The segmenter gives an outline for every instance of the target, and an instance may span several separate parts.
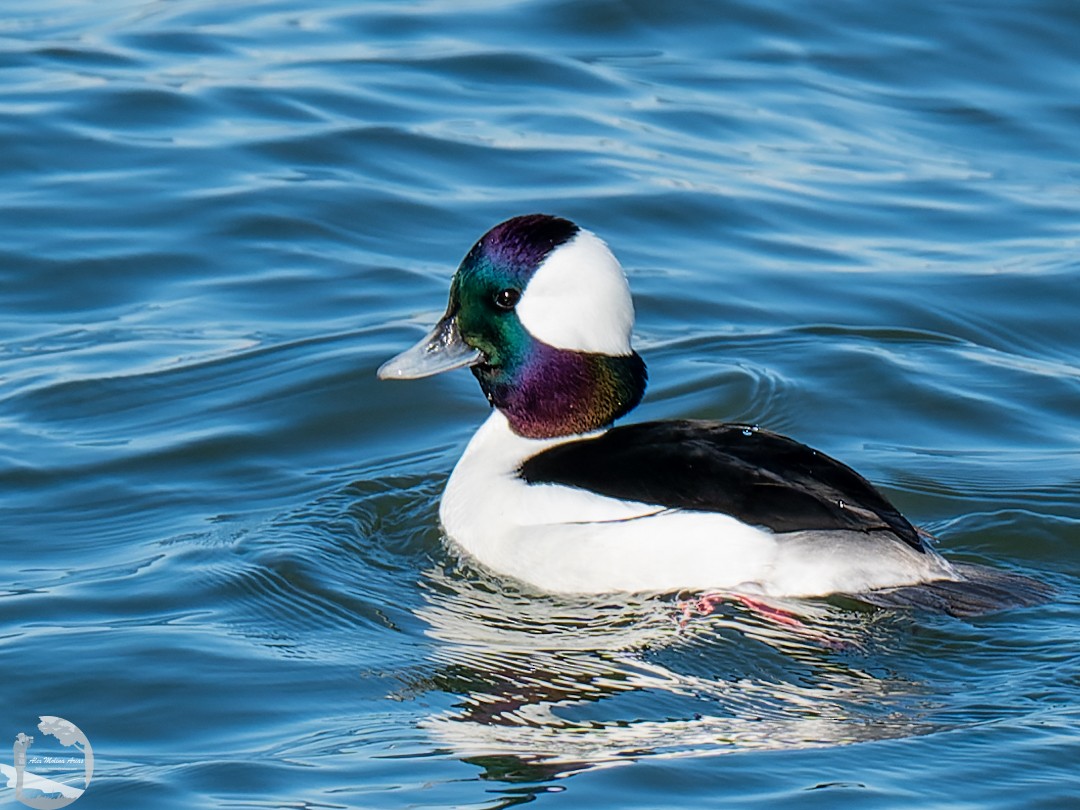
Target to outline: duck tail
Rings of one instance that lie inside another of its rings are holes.
[[[958,617],[971,617],[1019,607],[1029,607],[1047,602],[1053,596],[1053,587],[1027,576],[976,564],[952,563],[958,578],[937,580],[915,585],[878,590],[856,595],[857,600],[874,606],[888,608],[904,608],[944,613]]]

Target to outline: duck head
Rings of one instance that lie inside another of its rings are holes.
[[[647,379],[645,364],[630,345],[634,313],[629,288],[621,266],[601,239],[565,219],[536,213],[512,218],[492,228],[469,250],[453,278],[446,313],[419,343],[385,363],[377,372],[381,379],[413,379],[468,366],[493,407],[500,409],[516,433],[527,438],[548,438],[586,433],[604,428],[639,404]]]

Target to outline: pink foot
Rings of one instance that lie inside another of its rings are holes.
[[[845,649],[849,646],[841,641],[835,640],[806,624],[796,614],[761,599],[737,593],[706,593],[693,600],[683,601],[677,604],[680,610],[679,628],[685,628],[694,615],[707,616],[714,612],[718,605],[726,601],[736,602],[771,623],[790,629],[800,636],[831,649]]]
[[[724,594],[718,593],[702,594],[695,600],[680,601],[677,605],[680,611],[679,627],[684,628],[695,615],[707,616],[714,612],[718,604],[729,598]]]
[[[809,630],[806,624],[799,619],[795,614],[771,604],[742,594],[732,594],[731,598],[742,604],[750,610],[775,623],[805,631]]]

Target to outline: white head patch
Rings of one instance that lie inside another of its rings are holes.
[[[526,286],[515,310],[523,325],[534,337],[556,348],[592,353],[622,356],[631,354],[630,338],[634,319],[634,309],[628,284],[621,266],[604,242],[588,230],[579,230],[574,238],[552,251],[537,269]]]

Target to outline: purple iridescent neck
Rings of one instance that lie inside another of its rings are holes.
[[[473,372],[492,405],[504,413],[515,433],[528,438],[550,438],[587,433],[607,427],[637,405],[643,396],[647,380],[645,364],[637,353],[621,356],[584,353],[555,348],[538,341],[533,344],[526,361],[512,373],[482,365],[473,368]]]

